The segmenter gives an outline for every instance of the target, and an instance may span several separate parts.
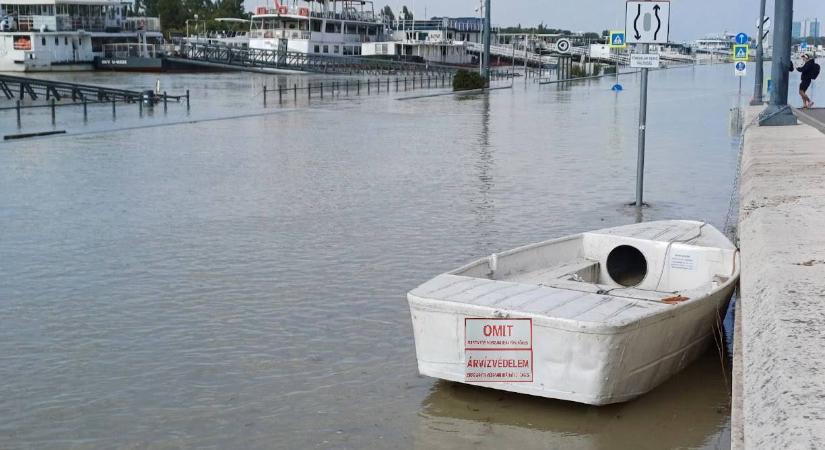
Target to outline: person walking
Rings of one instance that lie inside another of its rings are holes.
[[[819,65],[815,63],[815,58],[806,53],[802,55],[803,65],[796,69],[801,73],[801,82],[799,88],[799,94],[803,101],[803,109],[808,109],[814,106],[814,103],[807,94],[807,92],[813,80],[814,80],[818,77],[820,69]]]

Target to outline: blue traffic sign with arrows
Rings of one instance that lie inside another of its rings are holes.
[[[749,38],[747,34],[743,33],[739,33],[738,35],[737,33],[735,40],[737,44],[741,45],[748,44],[749,40]]]

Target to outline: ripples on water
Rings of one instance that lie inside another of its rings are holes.
[[[611,93],[612,80],[527,88],[517,79],[514,89],[461,99],[445,97],[399,102],[387,96],[320,102],[232,120],[205,120],[262,113],[258,91],[267,78],[243,74],[163,76],[165,90],[193,89],[193,108],[189,115],[178,105],[142,118],[124,108],[113,123],[108,108],[90,108],[91,121],[61,111],[58,126],[70,130],[66,137],[0,144],[0,448],[444,448],[725,448],[730,438],[726,379],[713,352],[659,389],[632,403],[596,408],[440,382],[418,376],[405,292],[427,279],[478,256],[561,235],[636,221],[636,210],[622,206],[634,198],[638,78],[626,76],[624,93]],[[722,228],[733,189],[739,142],[728,134],[728,110],[735,102],[736,82],[726,65],[652,73],[646,189],[645,219],[700,218]],[[144,87],[155,79],[141,75],[78,74],[78,79]],[[49,113],[25,118],[28,129],[45,126]],[[14,132],[12,115],[2,115],[0,131]],[[176,121],[195,123],[141,128]]]

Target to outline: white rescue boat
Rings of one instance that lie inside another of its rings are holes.
[[[596,405],[624,402],[650,391],[699,357],[713,340],[739,275],[739,251],[721,232],[706,223],[690,221],[656,221],[589,232],[535,244],[492,255],[428,281],[408,294],[419,370],[422,375],[513,392]]]

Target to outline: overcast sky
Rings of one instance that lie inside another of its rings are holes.
[[[492,0],[493,25],[536,25],[541,22],[550,27],[582,31],[600,31],[604,29],[623,28],[625,2],[620,0]],[[677,41],[691,40],[711,33],[716,34],[726,31],[753,34],[759,12],[759,0],[671,0],[671,39]],[[375,0],[376,11],[388,4],[397,12],[403,4],[409,6],[418,17],[432,16],[474,16],[480,0]],[[795,20],[805,17],[817,17],[825,21],[825,0],[795,0]],[[246,6],[250,9],[261,4],[265,4],[266,0],[246,0]],[[773,17],[773,0],[768,0],[767,15]]]

